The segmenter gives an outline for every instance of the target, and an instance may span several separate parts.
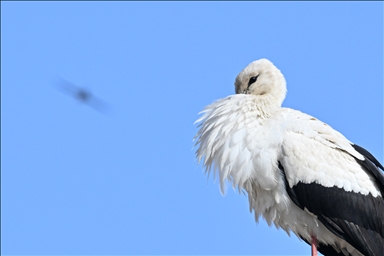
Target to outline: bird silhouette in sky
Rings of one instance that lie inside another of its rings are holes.
[[[64,93],[65,93],[71,96],[80,102],[87,105],[100,112],[101,112],[105,113],[108,109],[108,103],[96,97],[88,90],[83,87],[78,86],[62,78],[58,78],[55,84],[57,89]]]

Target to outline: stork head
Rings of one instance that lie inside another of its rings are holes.
[[[272,62],[266,59],[261,59],[252,62],[243,70],[239,74],[236,78],[235,83],[235,90],[237,94],[251,94],[270,101],[272,100],[276,102],[280,107],[286,95],[286,82],[284,77],[280,70],[275,67]]]

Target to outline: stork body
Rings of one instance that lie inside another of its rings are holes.
[[[198,148],[196,154],[199,161],[203,160],[207,172],[216,172],[220,178],[221,190],[224,194],[227,179],[235,188],[247,191],[250,207],[254,211],[256,222],[261,215],[269,224],[284,229],[288,234],[292,232],[326,255],[384,255],[384,177],[379,168],[384,168],[375,158],[364,149],[352,143],[328,125],[313,117],[296,110],[280,107],[286,93],[285,79],[279,70],[267,59],[251,62],[238,76],[235,83],[236,94],[214,102],[203,110],[204,115],[196,122],[201,122],[199,131],[196,136]]]

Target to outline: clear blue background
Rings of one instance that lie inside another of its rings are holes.
[[[313,115],[341,132],[350,140],[366,148],[383,163],[383,2],[270,2],[65,2],[1,2],[1,245],[3,254],[238,254],[310,255],[310,246],[262,221],[257,225],[249,211],[246,197],[231,190],[222,198],[217,183],[204,175],[202,166],[196,163],[192,140],[197,130],[194,123],[203,107],[215,100],[234,93],[234,78],[247,64],[259,58],[268,58],[281,70],[287,79],[288,95],[283,105]],[[52,79],[58,75],[78,85],[90,89],[94,95],[109,103],[109,113],[102,114],[55,89]]]

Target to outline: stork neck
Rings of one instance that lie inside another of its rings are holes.
[[[278,110],[280,109],[281,105],[277,99],[272,96],[261,95],[257,95],[256,97],[255,95],[255,101],[256,107],[260,113],[261,117],[267,118],[269,117]]]

